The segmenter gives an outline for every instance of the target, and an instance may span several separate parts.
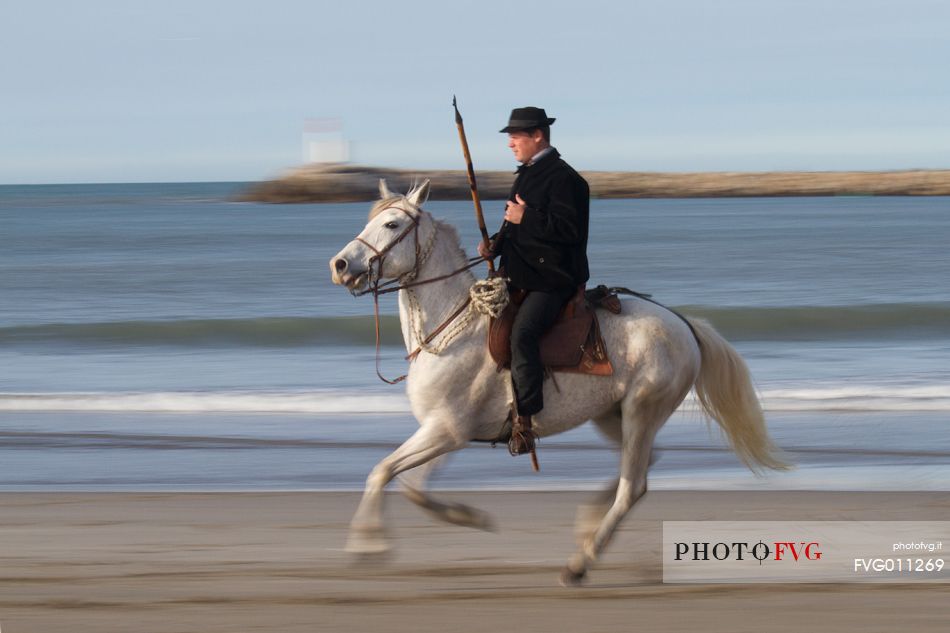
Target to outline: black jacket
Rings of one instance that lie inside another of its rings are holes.
[[[589,222],[589,188],[587,182],[561,158],[557,150],[553,150],[532,165],[520,167],[509,197],[513,202],[517,193],[525,201],[527,208],[520,224],[507,224],[495,249],[501,253],[501,266],[514,286],[528,290],[557,291],[571,290],[590,279],[586,252]]]

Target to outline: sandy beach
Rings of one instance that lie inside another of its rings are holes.
[[[663,585],[659,556],[662,520],[950,520],[950,493],[686,492],[649,492],[624,524],[608,553],[583,588],[559,588],[556,575],[573,547],[573,511],[590,493],[441,493],[492,512],[500,529],[492,534],[435,523],[398,495],[388,497],[387,514],[395,551],[386,566],[356,566],[343,550],[347,525],[358,500],[357,493],[0,493],[0,626],[5,633],[148,631],[475,631],[498,630],[538,631],[703,630],[744,631],[944,631],[949,613],[945,584],[891,585]]]

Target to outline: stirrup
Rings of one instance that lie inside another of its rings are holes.
[[[517,431],[513,430],[508,442],[508,448],[511,455],[516,456],[526,454],[535,451],[535,441],[537,437],[535,433],[531,430],[525,431]]]
[[[536,452],[536,448],[535,444],[537,435],[532,428],[532,421],[530,416],[524,416],[518,415],[512,426],[510,438],[508,442],[508,448],[511,455],[516,456],[526,454],[531,454],[532,467],[535,472],[539,472],[539,467]]]

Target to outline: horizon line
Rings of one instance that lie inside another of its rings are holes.
[[[886,173],[905,172],[941,172],[950,171],[950,167],[909,167],[905,168],[870,169],[794,169],[778,170],[774,169],[756,170],[629,170],[581,169],[578,173],[620,173],[661,175],[666,174],[804,174]],[[114,180],[39,182],[8,182],[0,183],[0,187],[107,185],[201,184],[247,184],[262,183],[277,180],[282,177],[276,175],[270,178],[226,180]],[[284,168],[285,172],[309,168],[337,166],[345,165],[356,168],[395,170],[408,172],[423,171],[443,172],[452,171],[466,171],[461,168],[412,168],[356,163],[309,163]],[[512,171],[507,169],[480,169],[476,173]]]

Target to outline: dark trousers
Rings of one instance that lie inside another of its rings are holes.
[[[518,415],[534,415],[543,409],[543,392],[544,369],[541,363],[539,345],[541,338],[554,323],[561,310],[573,293],[569,290],[561,292],[530,291],[518,311],[513,324],[511,335],[511,371],[518,411]]]

